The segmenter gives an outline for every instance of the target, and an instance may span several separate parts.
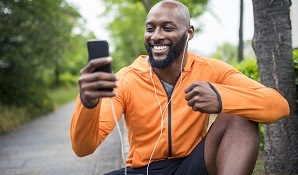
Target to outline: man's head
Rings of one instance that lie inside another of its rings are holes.
[[[182,57],[188,34],[190,39],[193,37],[194,32],[194,28],[190,24],[190,16],[188,8],[186,6],[179,2],[171,0],[165,0],[167,1],[162,1],[153,6],[147,16],[145,34],[144,38],[145,42],[145,46],[147,50],[149,56],[149,60],[152,67],[160,68],[164,68],[168,67],[176,60]]]

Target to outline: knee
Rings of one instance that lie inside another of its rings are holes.
[[[226,129],[231,130],[233,130],[233,132],[238,132],[238,134],[243,133],[240,135],[244,135],[247,137],[251,137],[255,139],[255,141],[259,142],[259,134],[258,123],[248,120],[245,118],[237,115],[229,114],[219,114],[218,117],[221,117],[227,124]]]

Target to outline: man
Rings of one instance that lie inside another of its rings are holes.
[[[79,79],[80,91],[71,123],[71,137],[73,149],[78,156],[91,155],[116,125],[113,115],[113,111],[118,119],[124,113],[130,147],[128,158],[126,162],[128,174],[155,174],[174,175],[211,174],[251,174],[257,158],[259,139],[257,122],[266,123],[271,123],[289,114],[289,107],[287,102],[277,91],[266,87],[248,78],[232,67],[221,61],[196,55],[187,51],[187,42],[194,37],[194,27],[190,25],[190,16],[187,7],[176,1],[168,0],[157,3],[148,13],[146,22],[144,40],[148,56],[143,55],[136,59],[131,65],[120,70],[116,75],[100,72],[92,73],[95,68],[111,62],[111,58],[92,60],[82,71]],[[215,113],[219,115],[207,133],[209,115]],[[97,88],[115,88],[115,92],[101,91]],[[108,174],[124,174],[124,168]]]

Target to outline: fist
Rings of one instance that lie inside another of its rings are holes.
[[[213,89],[209,84],[205,82],[197,81],[192,84],[185,89],[185,98],[187,102],[188,106],[190,106],[194,111],[198,111],[204,113],[212,114],[218,112],[219,104],[218,98],[217,95]]]

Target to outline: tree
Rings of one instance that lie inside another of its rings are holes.
[[[258,60],[258,64],[261,82],[265,85],[273,88],[280,92],[285,97],[289,103],[291,112],[289,116],[265,127],[265,171],[269,174],[298,174],[298,133],[297,98],[296,94],[294,65],[293,64],[292,56],[291,23],[289,15],[289,8],[291,4],[291,0],[281,0],[277,1],[267,0],[253,0],[254,22],[255,31],[253,41],[253,46]]]
[[[72,40],[73,36],[72,31],[74,27],[78,26],[80,16],[77,10],[67,4],[65,0],[56,0],[58,1],[46,0],[41,1],[37,0],[0,0],[0,65],[0,104],[21,107],[27,106],[32,114],[35,109],[37,113],[41,113],[48,112],[53,109],[51,101],[47,95],[47,85],[45,81],[45,76],[53,82],[59,82],[60,74],[65,71],[67,63],[65,57],[70,46],[69,43],[73,44]],[[50,77],[48,72],[55,72],[54,76]]]

